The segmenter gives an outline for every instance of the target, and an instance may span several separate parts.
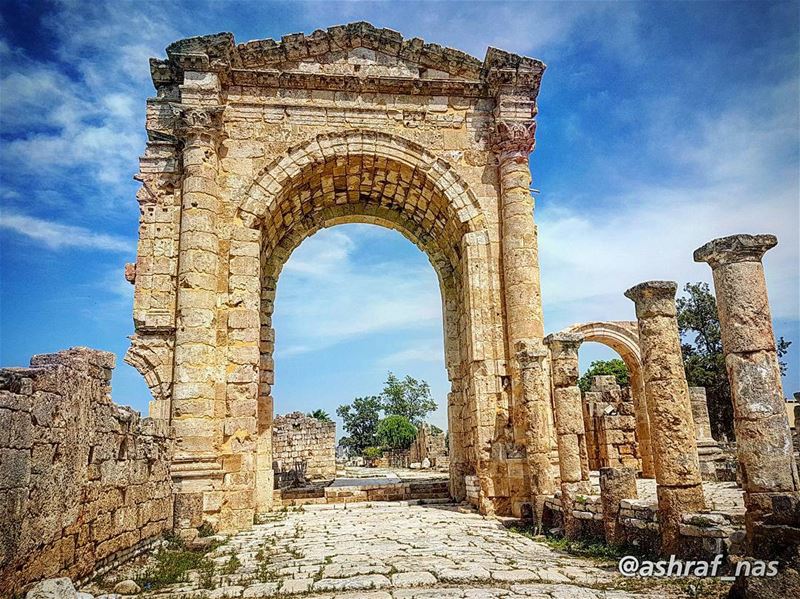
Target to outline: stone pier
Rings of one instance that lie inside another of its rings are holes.
[[[694,261],[708,263],[712,269],[724,351],[734,410],[734,424],[746,506],[746,525],[749,548],[755,556],[769,556],[792,540],[797,545],[800,510],[798,478],[782,387],[762,260],[763,254],[778,243],[773,235],[735,235],[711,241],[694,252]]]
[[[682,513],[701,511],[705,507],[689,393],[683,365],[676,315],[675,296],[678,284],[670,281],[649,281],[626,290],[625,295],[635,303],[638,323],[654,461],[660,521],[662,553],[666,555],[679,553],[679,530]]]
[[[562,512],[564,520],[564,533],[567,538],[576,538],[582,528],[572,515],[572,506],[577,495],[585,495],[590,493],[590,489],[586,439],[582,415],[581,392],[578,386],[578,350],[583,340],[581,334],[567,333],[560,333],[547,336],[544,341],[550,351],[550,360],[559,462]]]
[[[623,467],[619,468],[604,467],[600,469],[600,479],[601,499],[603,507],[603,519],[606,541],[609,545],[622,545],[625,540],[625,535],[619,524],[620,501],[624,499],[636,499],[638,495],[636,481],[636,469]]]
[[[530,484],[534,526],[540,526],[545,498],[554,492],[555,486],[550,461],[551,438],[552,434],[549,412],[549,390],[543,386],[549,380],[543,372],[546,367],[547,350],[536,341],[521,341],[516,346],[516,355],[522,383],[522,416],[528,424],[525,431],[526,463],[527,474]]]

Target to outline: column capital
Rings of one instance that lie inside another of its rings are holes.
[[[551,354],[554,358],[559,357],[570,357],[577,358],[579,348],[584,341],[584,337],[581,333],[563,332],[559,332],[548,335],[544,339],[544,343],[550,350]]]
[[[225,107],[220,105],[210,106],[187,106],[179,104],[170,104],[176,120],[176,135],[185,142],[205,136],[216,139],[222,135],[222,117]]]
[[[522,369],[526,369],[538,366],[542,367],[544,359],[548,356],[548,352],[538,340],[530,339],[525,339],[516,342],[514,346],[516,359]]]
[[[647,281],[639,284],[627,290],[624,295],[635,303],[636,313],[638,319],[656,316],[668,316],[675,317],[677,313],[675,299],[677,288],[677,283],[673,281]]]
[[[527,161],[529,155],[535,146],[536,121],[532,120],[516,121],[505,120],[497,121],[490,141],[491,149],[498,155],[501,162],[508,160],[519,162]]]
[[[694,251],[693,257],[695,262],[706,262],[713,268],[722,265],[743,262],[760,262],[764,254],[770,249],[776,246],[778,242],[776,236],[769,234],[752,235],[748,234],[738,234],[712,240]]]

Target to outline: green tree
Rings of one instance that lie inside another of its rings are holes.
[[[348,449],[354,454],[359,454],[367,447],[377,445],[376,433],[381,411],[381,399],[376,396],[354,398],[352,404],[339,406],[336,412],[342,419],[347,436],[341,439],[340,444]]]
[[[380,399],[382,408],[387,415],[398,415],[406,417],[413,425],[418,426],[422,423],[426,415],[436,409],[436,404],[431,395],[429,384],[422,380],[417,380],[408,375],[402,380],[398,379],[393,373],[389,371]]]
[[[316,409],[306,415],[309,417],[314,418],[323,422],[332,422],[332,419],[329,414],[325,411],[321,409]]]
[[[383,452],[383,451],[380,447],[371,446],[365,447],[362,451],[362,456],[368,460],[372,460],[380,458]]]
[[[711,426],[714,436],[718,438],[723,435],[733,439],[733,410],[721,339],[721,330],[715,298],[707,283],[689,283],[684,286],[685,296],[677,298],[678,324],[682,340],[682,352],[687,381],[690,386],[705,387]],[[785,354],[791,342],[785,340],[781,337],[775,342],[779,359]],[[781,374],[785,373],[786,363],[779,360]]]
[[[603,360],[593,361],[585,373],[579,378],[578,385],[583,392],[590,391],[592,380],[593,376],[610,375],[615,376],[617,383],[621,386],[625,386],[629,385],[629,372],[625,363],[620,359],[614,359],[610,360]]]
[[[413,442],[417,433],[417,429],[405,416],[395,414],[385,417],[378,425],[376,435],[379,443],[392,449],[407,449]]]

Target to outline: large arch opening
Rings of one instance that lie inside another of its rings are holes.
[[[485,294],[491,293],[488,283],[488,238],[474,198],[447,164],[411,142],[379,133],[354,131],[341,134],[322,135],[302,147],[291,149],[287,156],[262,171],[258,180],[249,188],[239,209],[243,223],[257,230],[260,236],[260,307],[257,472],[257,504],[263,509],[270,505],[272,489],[271,430],[273,407],[272,386],[275,382],[273,313],[278,278],[291,253],[306,239],[322,229],[347,223],[373,224],[398,231],[426,254],[438,278],[442,301],[445,364],[450,385],[447,402],[450,451],[450,493],[459,500],[465,497],[465,476],[474,475],[485,448],[479,441],[478,385],[473,382],[477,374],[474,365],[483,358],[483,345],[491,342],[495,327]]]
[[[379,395],[390,371],[402,380],[407,375],[429,384],[437,408],[420,419],[433,427],[426,431],[447,430],[447,395],[450,387],[444,362],[443,321],[440,283],[426,256],[398,232],[374,224],[339,224],[315,233],[300,244],[286,263],[277,281],[272,323],[275,333],[273,403],[275,417],[299,411],[307,413],[320,409],[336,422],[336,443],[348,434],[336,409],[343,405],[351,405],[356,397]],[[347,477],[387,478],[392,474],[447,480],[446,456],[431,455],[426,468],[413,473],[406,470],[411,462],[420,462],[412,451],[387,452],[379,468],[360,468],[362,458],[352,449],[348,454],[351,459],[349,467],[331,470],[332,435],[325,434],[323,443],[306,450],[299,460],[292,458],[284,440],[287,421],[308,423],[310,430],[319,431],[314,421],[281,417],[281,434],[273,436],[273,461],[277,486],[284,486],[286,497],[303,491],[290,489],[305,484],[320,488],[336,475],[338,485]],[[440,444],[445,433],[433,435],[418,433],[420,444],[429,436]],[[294,432],[295,446],[301,444],[304,437]]]

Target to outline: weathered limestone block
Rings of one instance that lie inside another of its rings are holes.
[[[626,291],[625,295],[635,303],[638,323],[652,444],[658,497],[662,553],[667,554],[679,554],[680,544],[679,527],[683,513],[703,510],[705,506],[701,481],[694,423],[682,359],[676,315],[675,295],[677,283],[664,281],[653,281],[640,284]]]
[[[603,467],[633,467],[638,471],[642,470],[637,435],[637,420],[634,414],[634,407],[629,387],[620,388],[613,375],[593,377],[591,391],[583,395],[583,419],[586,430],[586,441],[589,465],[591,469],[598,470]]]
[[[437,467],[446,462],[447,460],[448,449],[446,445],[446,436],[444,432],[435,433],[427,423],[423,423],[418,429],[417,435],[410,449],[408,458],[410,462],[419,462],[423,464],[423,468],[428,467]],[[426,459],[428,462],[428,466],[424,466]]]

